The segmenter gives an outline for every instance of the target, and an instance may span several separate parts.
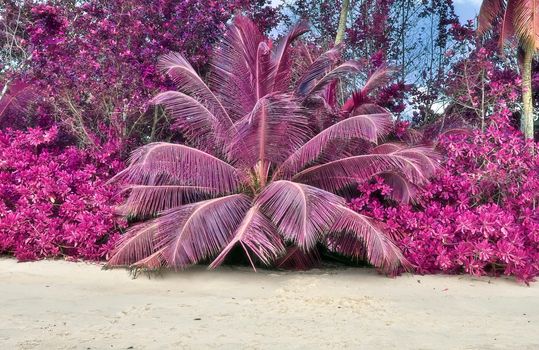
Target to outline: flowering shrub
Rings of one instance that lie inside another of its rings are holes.
[[[20,45],[30,54],[25,67],[18,72],[25,81],[35,86],[53,108],[53,114],[58,122],[65,126],[85,144],[92,143],[89,139],[98,136],[102,139],[113,130],[112,136],[124,142],[163,138],[169,136],[167,123],[161,114],[147,109],[147,101],[159,91],[168,89],[172,86],[155,69],[158,57],[171,51],[183,52],[197,70],[205,71],[213,45],[224,31],[227,22],[235,12],[248,11],[262,29],[266,30],[274,26],[278,20],[277,9],[267,6],[266,0],[229,0],[223,1],[203,0],[121,0],[115,1],[89,0],[70,4],[52,1],[28,1],[20,6],[26,21],[20,23],[24,28]],[[103,135],[103,125],[108,128]]]
[[[537,208],[539,197],[539,160],[536,143],[524,141],[521,135],[509,124],[509,114],[506,109],[491,118],[492,122],[483,133],[476,131],[471,136],[453,135],[442,140],[438,146],[447,156],[441,169],[430,185],[418,191],[414,203],[399,206],[384,199],[391,194],[391,190],[380,177],[374,182],[365,183],[359,187],[361,195],[350,202],[352,208],[385,221],[388,229],[398,240],[398,244],[419,273],[467,273],[475,276],[504,274],[514,276],[519,280],[529,282],[539,275],[539,215]]]
[[[105,183],[110,174],[123,166],[114,156],[118,145],[104,144],[101,151],[82,151],[73,147],[63,148],[59,141],[59,131],[54,127],[47,130],[36,128],[25,132],[8,130],[0,131],[0,253],[13,253],[17,259],[24,261],[50,257],[64,257],[94,260],[104,258],[118,237],[118,231],[125,223],[114,215],[114,206],[118,201],[115,188]]]

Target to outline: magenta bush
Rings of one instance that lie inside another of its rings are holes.
[[[120,229],[125,226],[125,222],[114,215],[114,207],[119,200],[116,189],[105,182],[111,174],[122,167],[115,153],[118,145],[112,144],[105,144],[100,151],[83,151],[73,147],[63,147],[59,142],[60,138],[58,128],[54,127],[47,130],[38,128],[25,131],[14,131],[9,129],[0,131],[0,253],[12,254],[21,261],[34,260],[49,257],[63,257],[78,259],[98,260],[104,258],[118,238]]]
[[[381,179],[361,185],[359,189],[361,195],[351,201],[351,208],[386,222],[387,229],[396,237],[401,248],[418,273],[466,273],[476,276],[505,274],[527,283],[539,275],[539,213],[537,209],[539,197],[539,158],[537,144],[527,141],[509,123],[509,112],[505,110],[491,118],[492,122],[484,132],[476,131],[470,136],[454,135],[441,140],[439,148],[447,155],[443,165],[430,185],[417,192],[414,203],[399,206],[384,199],[392,190]]]

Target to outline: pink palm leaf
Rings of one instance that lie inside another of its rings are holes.
[[[276,50],[274,52],[273,59],[275,66],[275,73],[273,87],[272,91],[286,91],[289,87],[291,72],[291,67],[290,48],[292,43],[301,35],[308,31],[308,27],[307,22],[301,21],[290,29],[289,33],[282,37],[277,44]]]
[[[288,95],[268,95],[258,101],[251,112],[235,124],[237,132],[231,139],[229,145],[229,150],[232,159],[240,160],[242,163],[252,166],[259,162],[263,163],[267,162],[280,163],[290,152],[299,147],[309,138],[310,134],[308,120],[295,100]]]
[[[317,135],[312,138],[293,153],[281,164],[276,174],[288,178],[291,174],[295,174],[309,163],[317,159],[328,146],[334,141],[342,142],[357,138],[363,139],[369,142],[376,143],[380,137],[386,136],[392,128],[392,122],[388,113],[380,114],[358,115],[344,120],[335,124],[328,128],[323,130]]]
[[[372,177],[377,174],[389,172],[401,173],[406,178],[415,183],[421,184],[426,182],[428,178],[432,173],[429,173],[432,164],[430,161],[422,163],[417,160],[414,154],[408,154],[408,152],[395,152],[388,154],[368,154],[355,156],[351,156],[305,169],[292,177],[293,181],[304,183],[324,189],[328,191],[337,192],[348,186],[355,185]]]
[[[184,57],[178,53],[172,53],[165,55],[160,59],[159,68],[164,72],[169,75],[176,84],[179,91],[189,95],[195,98],[200,99],[206,103],[214,113],[219,115],[219,119],[223,124],[224,127],[231,127],[232,121],[226,110],[223,106],[221,102],[214,93],[207,85]]]
[[[280,230],[285,239],[293,242],[304,251],[312,249],[335,220],[338,212],[334,209],[338,206],[346,204],[344,199],[336,195],[322,190],[318,188],[288,181],[281,180],[272,183],[265,188],[260,194],[256,201],[263,211]]]
[[[365,105],[370,103],[369,96],[372,92],[386,85],[391,81],[392,77],[393,70],[388,68],[389,67],[382,66],[372,73],[365,84],[362,88],[357,90],[352,93],[350,98],[346,100],[341,109],[345,113],[353,113],[351,112],[359,113],[358,109]]]
[[[478,32],[481,36],[491,29],[496,23],[500,23],[500,47],[509,39],[518,39],[521,46],[535,50],[539,48],[539,4],[534,0],[483,0],[478,18],[479,20]]]
[[[186,185],[208,187],[220,193],[234,192],[241,184],[239,171],[229,164],[205,152],[182,145],[159,142],[149,144],[138,149],[131,156],[128,168],[116,175],[115,179],[124,181],[129,184],[144,185]]]
[[[409,269],[410,263],[406,261],[398,247],[392,241],[371,219],[363,215],[359,214],[344,206],[339,206],[340,214],[337,220],[331,228],[332,233],[328,237],[328,248],[339,253],[358,258],[365,258],[374,265],[381,267],[384,271],[395,272],[402,266]]]
[[[234,233],[233,237],[228,244],[215,259],[211,264],[209,268],[214,268],[222,264],[224,260],[233,247],[240,244],[250,261],[252,266],[256,270],[255,266],[249,252],[254,253],[259,260],[266,265],[269,265],[285,252],[285,247],[279,234],[276,227],[270,221],[261,211],[259,207],[255,204],[247,213],[239,226]]]

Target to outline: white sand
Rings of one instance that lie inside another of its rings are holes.
[[[539,349],[539,285],[527,287],[505,279],[473,279],[468,277],[407,275],[392,279],[380,276],[370,269],[315,270],[303,273],[286,273],[270,271],[253,272],[243,268],[225,268],[210,272],[198,267],[187,272],[171,273],[149,279],[143,275],[134,280],[124,270],[102,271],[98,265],[52,261],[32,263],[18,263],[10,259],[1,259],[0,264],[0,349],[8,349],[291,349]]]

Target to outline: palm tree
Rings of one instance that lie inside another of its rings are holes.
[[[534,118],[532,84],[532,67],[533,57],[539,46],[539,1],[535,0],[484,0],[480,10],[478,32],[481,36],[488,31],[496,24],[500,24],[500,47],[508,40],[512,38],[517,38],[519,47],[523,53],[522,65],[523,95],[523,112],[521,118],[521,130],[524,134],[526,138],[534,138]]]
[[[343,0],[341,7],[341,11],[340,13],[338,27],[336,35],[334,44],[336,45],[340,44],[343,41],[345,33],[346,27],[346,23],[350,5],[350,0]]]
[[[339,63],[339,48],[331,49],[314,60],[292,88],[290,44],[308,28],[300,22],[275,45],[262,35],[252,22],[242,17],[236,17],[215,53],[209,86],[199,76],[183,56],[173,53],[161,58],[161,68],[175,80],[179,91],[163,92],[154,98],[154,103],[163,105],[187,140],[188,145],[159,142],[141,147],[132,154],[127,168],[115,177],[126,185],[129,196],[121,210],[127,215],[154,218],[133,227],[123,238],[109,262],[109,266],[127,266],[147,268],[170,267],[179,268],[210,259],[212,268],[220,265],[234,247],[241,247],[254,266],[255,259],[268,265],[285,255],[288,247],[309,255],[320,242],[332,251],[365,259],[380,268],[391,273],[407,262],[380,224],[348,208],[344,195],[359,182],[378,174],[389,178],[400,198],[409,199],[414,187],[423,184],[435,169],[432,151],[425,147],[409,148],[394,144],[376,144],[393,129],[390,113],[379,108],[376,113],[359,113],[352,111],[335,124],[326,121],[334,115],[326,111],[320,95],[336,80],[358,72],[360,65],[355,61]]]

